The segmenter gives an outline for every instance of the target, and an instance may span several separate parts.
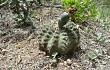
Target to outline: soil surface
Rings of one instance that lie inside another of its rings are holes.
[[[89,26],[93,29],[88,32],[90,33],[88,33],[83,30],[87,29],[87,27],[85,25],[84,28],[79,28],[80,34],[81,37],[79,47],[82,48],[77,50],[71,55],[63,55],[60,57],[59,58],[58,63],[53,64],[51,61],[51,58],[44,52],[39,50],[39,48],[37,38],[37,32],[43,24],[48,24],[50,23],[58,17],[64,10],[63,10],[59,8],[53,8],[52,11],[50,7],[41,7],[41,8],[37,10],[36,15],[32,20],[33,20],[33,24],[27,26],[23,25],[21,27],[17,26],[17,25],[13,19],[14,15],[11,12],[11,11],[6,8],[4,8],[0,9],[0,48],[0,70],[110,70],[110,30],[105,29],[98,23],[90,21],[87,22],[87,26]],[[88,56],[88,54],[92,51],[98,51],[98,55],[96,59],[95,60],[91,60]],[[107,37],[104,42],[97,41],[97,36],[95,36],[99,33],[100,33],[104,34],[102,35]],[[94,35],[91,35],[92,34]]]

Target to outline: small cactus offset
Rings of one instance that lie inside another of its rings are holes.
[[[39,30],[38,40],[40,49],[44,50],[45,51],[51,55],[56,52],[59,54],[66,54],[73,51],[77,46],[79,42],[80,37],[79,32],[76,26],[73,22],[68,22],[69,20],[68,12],[67,14],[66,12],[64,13],[59,17],[58,21],[55,21],[55,23],[51,23],[51,25],[45,25],[41,30],[40,32]],[[56,28],[54,26],[55,24],[59,26]]]

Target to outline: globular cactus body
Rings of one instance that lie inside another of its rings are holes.
[[[62,20],[64,19],[59,19],[59,20],[58,22],[58,23],[55,23],[56,24],[58,24],[58,28],[55,28],[54,25],[54,22],[52,25],[48,25],[42,28],[40,32],[39,30],[38,41],[39,39],[39,47],[50,54],[54,54],[52,53],[57,52],[60,54],[66,54],[71,51],[75,49],[77,46],[79,42],[79,40],[80,38],[78,29],[77,29],[75,24],[73,22],[69,22],[67,23],[68,20],[69,20],[67,14],[66,15],[67,20],[68,19],[67,21],[63,22],[61,22],[59,23],[59,21],[63,21]],[[60,23],[62,25],[60,29],[60,27],[59,25]],[[64,18],[65,20],[65,17]]]

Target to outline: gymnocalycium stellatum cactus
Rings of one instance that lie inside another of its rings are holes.
[[[56,58],[56,55],[59,54],[66,54],[70,52],[74,51],[77,46],[79,42],[80,37],[78,29],[76,26],[77,25],[72,22],[68,22],[69,20],[69,14],[66,12],[65,12],[58,18],[58,22],[57,20],[54,22],[50,24],[52,25],[44,25],[39,32],[38,37],[39,47],[40,49],[45,51],[50,54],[53,58]]]

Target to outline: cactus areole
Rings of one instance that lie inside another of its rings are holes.
[[[38,36],[39,48],[44,51],[45,51],[51,55],[57,52],[59,54],[66,54],[73,51],[77,46],[79,42],[80,37],[79,32],[76,26],[73,22],[68,22],[69,20],[69,14],[65,12],[58,18],[59,19],[54,21],[56,22],[54,22],[49,25],[50,24],[46,25],[42,26],[42,27],[38,32]],[[53,27],[57,24],[58,26],[58,28]]]

